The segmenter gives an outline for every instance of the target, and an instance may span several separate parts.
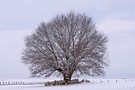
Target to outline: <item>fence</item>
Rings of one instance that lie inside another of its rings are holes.
[[[45,84],[45,82],[29,82],[17,81],[12,82],[14,81],[1,81],[0,84],[0,86],[5,85],[34,85],[41,84]]]
[[[41,84],[45,85],[45,82],[41,81],[42,82],[30,81],[0,81],[0,86],[9,85],[34,85]],[[135,82],[135,79],[91,79],[90,78],[89,83],[113,83],[116,82],[114,83],[125,82]]]
[[[90,80],[91,83],[114,83],[117,82],[115,83],[122,82],[135,82],[135,79],[96,79],[94,80]]]

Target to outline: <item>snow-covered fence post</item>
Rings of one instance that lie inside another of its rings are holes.
[[[17,82],[17,85],[19,85],[19,82]]]
[[[10,81],[9,80],[7,85],[10,85]]]
[[[116,82],[118,82],[117,79]]]
[[[10,85],[10,82],[8,81],[7,85]]]
[[[109,83],[109,79],[107,82]]]
[[[5,82],[5,85],[7,85],[7,82]]]

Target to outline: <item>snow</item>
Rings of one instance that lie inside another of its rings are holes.
[[[85,83],[70,85],[53,86],[44,86],[44,84],[27,85],[2,85],[0,86],[0,90],[135,90],[135,79],[90,79],[91,82],[89,83]],[[48,80],[40,79],[21,79],[19,80],[0,80],[0,82],[5,81],[13,81],[11,82],[15,81],[30,82],[43,82]]]

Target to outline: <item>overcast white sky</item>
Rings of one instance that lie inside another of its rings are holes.
[[[29,71],[27,66],[22,63],[21,62],[21,52],[23,51],[24,45],[24,37],[37,27],[42,21],[46,22],[57,15],[57,14],[66,13],[70,11],[71,10],[75,10],[73,11],[81,13],[85,13],[88,15],[93,17],[94,22],[96,22],[96,26],[99,31],[103,32],[107,35],[109,39],[108,46],[108,54],[110,62],[110,67],[107,68],[106,73],[106,78],[135,78],[135,10],[135,1],[133,0],[0,0],[0,78],[28,78],[29,76]]]

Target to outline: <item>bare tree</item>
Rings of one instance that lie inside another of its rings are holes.
[[[107,37],[103,34],[98,32],[96,29],[91,17],[89,17],[84,14],[83,15],[78,13],[70,12],[71,13],[58,15],[49,22],[47,23],[41,23],[39,27],[32,34],[27,36],[25,40],[25,42],[26,48],[25,48],[22,56],[22,60],[24,63],[29,65],[29,68],[32,74],[32,76],[42,76],[47,77],[53,74],[53,73],[57,73],[58,75],[62,75],[64,80],[71,80],[71,77],[74,76],[86,75],[91,76],[97,76],[104,75],[104,66],[107,66],[105,55],[106,53],[106,49]]]

